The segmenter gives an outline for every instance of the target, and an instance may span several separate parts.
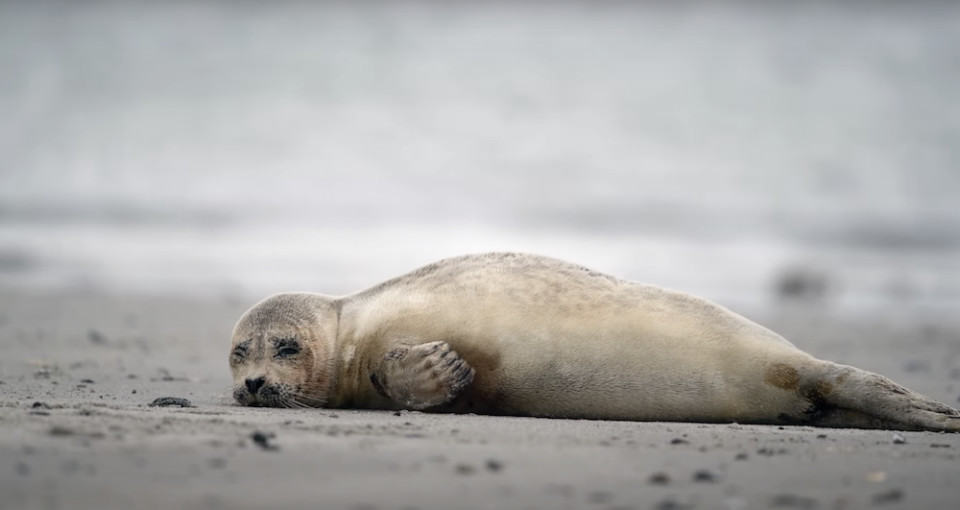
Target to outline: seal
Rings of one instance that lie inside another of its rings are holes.
[[[556,259],[517,253],[490,253],[442,260],[358,293],[340,298],[312,293],[285,293],[267,297],[244,314],[234,329],[230,359],[236,402],[250,406],[400,409],[542,417],[650,421],[727,422],[960,432],[960,411],[916,393],[874,373],[814,358],[777,334],[712,302],[684,293],[620,279]]]

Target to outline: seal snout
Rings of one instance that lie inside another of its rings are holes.
[[[265,377],[262,376],[254,378],[247,378],[245,381],[245,385],[251,395],[256,395],[258,392],[264,385],[266,381]]]

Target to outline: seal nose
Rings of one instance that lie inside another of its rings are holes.
[[[255,395],[258,391],[265,383],[265,377],[261,376],[256,378],[249,378],[245,380],[245,384],[251,395]]]

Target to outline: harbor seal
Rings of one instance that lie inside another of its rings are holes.
[[[885,377],[856,368],[814,358],[775,333],[708,300],[651,285],[629,282],[556,259],[524,254],[493,253],[442,260],[353,295],[338,298],[314,293],[283,293],[263,299],[243,315],[234,329],[230,358],[236,402],[253,406],[355,408],[477,413],[539,417],[651,421],[731,422],[960,432],[960,411],[901,387]]]

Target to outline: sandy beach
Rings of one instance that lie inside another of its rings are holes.
[[[0,0],[0,509],[412,509],[960,509],[960,435],[725,424],[640,423],[336,410],[275,410],[237,407],[232,401],[228,355],[231,329],[243,311],[266,294],[283,291],[353,292],[446,257],[494,250],[547,254],[620,277],[703,295],[777,331],[814,356],[874,371],[949,405],[960,406],[960,147],[960,2],[453,2],[405,1],[141,2],[126,0]],[[164,398],[190,407],[149,405]]]
[[[336,410],[286,410],[237,407],[229,398],[230,378],[226,363],[230,328],[251,300],[234,297],[203,301],[157,296],[119,296],[85,292],[27,292],[8,289],[0,293],[0,451],[0,508],[307,508],[352,509],[549,508],[651,509],[842,508],[950,508],[960,494],[960,435],[725,424],[640,423]],[[912,388],[955,406],[960,394],[960,347],[957,321],[947,317],[889,316],[839,319],[822,310],[796,309],[760,319],[815,355],[881,372]],[[150,407],[160,397],[186,398],[193,407]]]

